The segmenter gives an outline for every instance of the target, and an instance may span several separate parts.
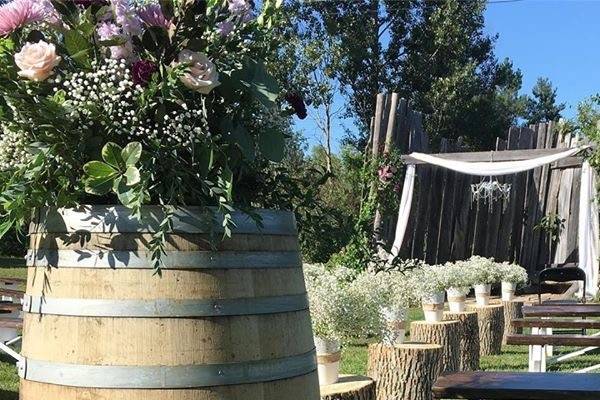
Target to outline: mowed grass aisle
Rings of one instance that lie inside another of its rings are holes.
[[[481,367],[485,370],[493,370],[526,371],[528,366],[528,346],[505,346],[502,355],[483,357],[481,361]],[[18,400],[18,380],[17,371],[12,358],[2,354],[0,358],[0,400]],[[342,373],[364,375],[366,371],[367,355],[367,341],[346,346],[343,351],[342,368]],[[548,370],[555,371],[571,371],[595,364],[600,362],[600,353],[592,353],[567,362],[551,365]],[[26,278],[26,268],[0,268],[0,277]],[[421,309],[413,309],[410,313],[410,320],[423,320]],[[559,352],[568,352],[570,348],[561,348]]]

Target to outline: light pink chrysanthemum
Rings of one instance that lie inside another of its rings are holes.
[[[46,0],[41,1],[29,0],[14,0],[4,5],[0,6],[0,36],[5,36],[11,33],[17,29],[34,22],[42,22],[57,23],[57,18],[56,13],[50,2]]]
[[[138,10],[138,17],[148,26],[155,26],[162,27],[168,30],[172,27],[172,22],[168,19],[165,16],[160,5],[155,3],[151,3],[144,6]]]
[[[141,33],[142,29],[142,25],[140,20],[135,12],[135,10],[130,0],[111,0],[111,4],[117,24],[121,26],[123,31],[126,35],[137,35]]]
[[[217,32],[223,37],[227,37],[233,31],[235,26],[233,22],[229,21],[225,20],[227,21],[222,21],[218,23],[217,22],[216,28],[217,26]]]
[[[97,33],[100,40],[108,40],[120,35],[122,30],[115,24],[110,22],[102,22],[97,28]]]

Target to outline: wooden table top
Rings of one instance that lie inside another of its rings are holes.
[[[581,320],[577,319],[567,319],[563,318],[559,319],[553,318],[549,319],[537,318],[520,318],[511,320],[512,326],[522,328],[526,327],[535,328],[559,328],[582,329],[600,329],[600,320],[590,319]]]
[[[523,307],[523,315],[527,317],[600,317],[600,304],[563,304],[559,305],[545,305],[527,306]]]
[[[436,399],[456,399],[517,400],[591,400],[600,399],[600,374],[547,373],[478,372],[451,373],[440,377],[433,387],[433,392]]]

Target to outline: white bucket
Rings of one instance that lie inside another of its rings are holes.
[[[395,346],[404,343],[406,331],[407,317],[407,308],[384,307],[380,310],[386,325],[382,334],[382,343],[388,346]]]
[[[502,301],[508,301],[506,302],[513,301],[514,299],[517,284],[516,283],[506,282],[503,281],[501,285],[502,289]]]
[[[439,322],[443,321],[444,304],[445,292],[437,292],[439,293],[430,294],[422,297],[422,306],[426,322]]]
[[[485,306],[489,305],[490,299],[491,288],[491,284],[478,284],[474,286],[475,290],[476,302],[477,306]]]
[[[462,287],[456,288],[457,287],[452,287],[447,289],[447,294],[449,306],[450,313],[461,313],[465,311],[466,307],[465,308],[466,296],[471,288],[466,287]]]
[[[318,375],[320,386],[330,385],[336,383],[339,379],[341,352],[341,344],[339,340],[329,339],[319,337],[315,337],[315,341],[318,363]]]

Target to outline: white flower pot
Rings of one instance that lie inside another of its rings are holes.
[[[517,284],[516,283],[506,282],[503,281],[501,285],[502,287],[502,301],[513,301],[516,289]]]
[[[341,345],[340,340],[315,337],[315,344],[318,362],[318,373],[319,383],[321,386],[330,385],[336,383],[339,379],[341,352]]]
[[[407,308],[387,307],[383,307],[381,311],[385,324],[384,332],[382,334],[382,343],[388,346],[395,346],[404,343],[406,331],[407,317]]]
[[[471,288],[466,287],[462,287],[456,288],[457,287],[452,287],[447,289],[447,293],[450,312],[455,313],[461,313],[465,311],[466,296]]]
[[[439,292],[438,293],[430,294],[422,297],[422,306],[426,322],[441,322],[443,319],[444,304],[445,292]]]
[[[478,284],[474,286],[475,290],[476,302],[477,306],[485,306],[489,305],[491,289],[491,284]]]

